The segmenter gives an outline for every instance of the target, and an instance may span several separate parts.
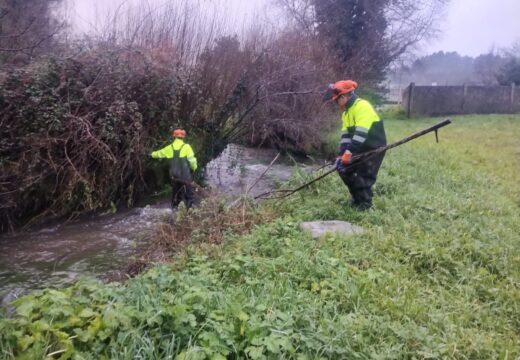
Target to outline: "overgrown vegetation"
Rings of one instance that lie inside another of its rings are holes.
[[[374,210],[357,212],[340,203],[348,194],[338,177],[330,176],[315,186],[283,202],[263,204],[261,211],[278,214],[278,218],[270,223],[256,224],[247,235],[226,234],[224,245],[191,245],[170,264],[156,267],[122,285],[85,281],[64,290],[47,290],[16,300],[17,316],[0,320],[0,347],[4,358],[69,358],[100,359],[171,358],[184,359],[265,358],[332,359],[345,358],[418,359],[437,358],[460,359],[513,359],[520,356],[520,287],[520,230],[519,149],[520,117],[507,115],[456,117],[452,125],[440,131],[441,144],[435,144],[433,134],[388,152],[377,183]],[[300,221],[317,219],[350,221],[365,227],[365,234],[352,236],[331,235],[315,241],[297,227]],[[432,123],[434,119],[417,119],[412,121],[386,120],[389,140],[395,140]]]
[[[160,169],[146,161],[149,150],[168,143],[170,127],[185,127],[202,165],[220,153],[229,142],[238,142],[304,152],[320,148],[319,133],[330,128],[329,107],[323,105],[322,96],[327,84],[346,76],[356,78],[365,92],[372,93],[389,62],[431,31],[445,0],[427,0],[417,4],[411,0],[351,2],[278,1],[283,18],[300,20],[281,22],[273,28],[256,18],[242,33],[235,30],[223,7],[212,4],[215,11],[209,10],[207,2],[180,0],[167,2],[154,9],[145,1],[134,7],[125,3],[99,22],[96,33],[78,38],[65,31],[59,0],[32,0],[24,2],[0,1],[0,126],[0,233],[58,217],[71,216],[96,210],[134,204],[141,196],[162,185]],[[339,31],[331,30],[324,18],[333,17]]]
[[[299,149],[317,146],[316,138],[308,135],[315,124],[311,119],[319,109],[315,102],[322,94],[307,93],[315,100],[297,99],[294,94],[307,84],[326,83],[318,68],[312,68],[317,62],[316,49],[309,46],[293,46],[294,53],[283,52],[290,38],[272,44],[269,57],[250,43],[241,44],[236,37],[209,35],[203,42],[193,25],[208,26],[212,23],[192,23],[193,16],[185,19],[172,4],[168,14],[185,22],[186,28],[170,28],[172,19],[165,17],[156,22],[147,15],[140,21],[133,17],[123,34],[117,23],[114,30],[107,38],[69,48],[65,55],[41,58],[25,66],[7,67],[0,74],[0,197],[0,232],[35,223],[54,217],[70,216],[99,209],[123,205],[132,206],[142,195],[164,185],[163,171],[147,160],[150,150],[170,142],[170,129],[181,126],[188,131],[190,143],[195,147],[201,168],[223,150],[229,142],[247,141],[258,144],[271,144]],[[312,52],[315,59],[307,72],[297,75],[294,68],[296,61],[307,62]],[[289,112],[294,121],[281,127],[279,119]],[[272,119],[271,125],[256,121],[259,117]],[[156,36],[167,30],[167,36],[157,41]],[[182,44],[187,50],[179,53],[177,44]],[[129,33],[139,34],[137,38],[127,39]],[[149,36],[141,36],[143,30]]]
[[[201,203],[189,211],[182,205],[176,213],[173,220],[167,216],[157,227],[150,246],[152,259],[154,259],[153,253],[159,251],[167,256],[177,253],[187,245],[202,244],[218,245],[223,243],[225,237],[230,234],[239,235],[249,232],[254,225],[272,220],[274,214],[268,211],[259,211],[258,206],[249,198],[240,198],[229,204],[226,199],[210,193]]]
[[[175,126],[185,127],[189,134],[189,141],[195,146],[201,167],[218,154],[233,137],[223,134],[236,128],[229,120],[239,110],[243,92],[239,85],[225,93],[223,89],[201,89],[206,79],[202,76],[185,77],[186,71],[172,68],[167,64],[136,50],[100,46],[69,59],[50,58],[8,74],[0,87],[0,170],[0,193],[2,197],[0,208],[0,230],[11,229],[30,220],[75,214],[123,204],[130,206],[144,193],[162,185],[161,174],[156,165],[148,161],[150,150],[171,141],[170,129]]]

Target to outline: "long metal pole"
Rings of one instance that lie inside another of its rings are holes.
[[[430,127],[415,133],[398,141],[386,146],[378,148],[368,152],[353,156],[350,164],[344,168],[348,169],[361,162],[365,161],[369,158],[375,155],[396,147],[433,131],[437,132],[437,130],[451,123],[451,119],[446,119]],[[255,199],[281,199],[289,196],[309,186],[336,171],[336,169],[332,169],[309,182],[306,183],[295,189],[277,190],[264,193],[256,196]],[[282,195],[267,197],[266,196],[278,193],[283,193]]]

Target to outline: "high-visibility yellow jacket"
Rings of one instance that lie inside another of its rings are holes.
[[[151,152],[151,158],[165,158],[172,159],[174,155],[174,151],[180,151],[179,158],[186,158],[191,169],[194,172],[197,168],[197,160],[195,156],[194,152],[191,146],[183,141],[182,139],[176,138],[171,144],[159,150]]]
[[[353,154],[363,152],[386,145],[386,137],[383,124],[378,115],[372,106],[368,101],[356,97],[349,102],[346,109],[342,114],[342,130],[339,154],[342,155],[345,150],[350,150]]]

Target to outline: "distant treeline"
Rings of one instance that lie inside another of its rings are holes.
[[[520,84],[520,48],[514,47],[510,50],[485,54],[476,57],[462,56],[456,52],[437,52],[433,54],[419,58],[409,65],[398,67],[389,72],[389,81],[394,86],[400,84],[402,88],[413,82],[417,85],[460,85],[464,84],[473,85],[508,85],[512,83]]]

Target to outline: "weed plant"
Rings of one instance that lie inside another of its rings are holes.
[[[226,199],[214,194],[208,193],[202,202],[195,207],[188,210],[182,203],[174,213],[172,218],[169,214],[158,224],[150,250],[154,252],[158,250],[171,256],[187,245],[200,244],[220,245],[228,234],[240,235],[248,231],[256,224],[271,220],[274,215],[265,209],[261,212],[251,198],[245,197],[238,199],[230,204],[226,203]]]
[[[347,190],[336,175],[329,176],[316,186],[296,194],[286,201],[264,202],[264,210],[278,214],[278,218],[268,223],[257,223],[247,235],[226,234],[223,246],[191,246],[176,256],[172,264],[158,266],[121,285],[86,280],[63,290],[48,289],[16,300],[16,317],[0,319],[0,357],[26,359],[50,358],[75,359],[443,359],[517,359],[520,355],[520,194],[518,186],[520,178],[520,116],[471,116],[455,118],[453,124],[440,131],[440,143],[436,145],[432,134],[388,152],[375,188],[374,209],[359,213],[339,202],[348,199]],[[297,226],[302,220],[347,220],[365,227],[362,235],[329,235],[316,241]],[[389,139],[396,140],[437,121],[432,118],[409,121],[391,120],[385,122]]]

